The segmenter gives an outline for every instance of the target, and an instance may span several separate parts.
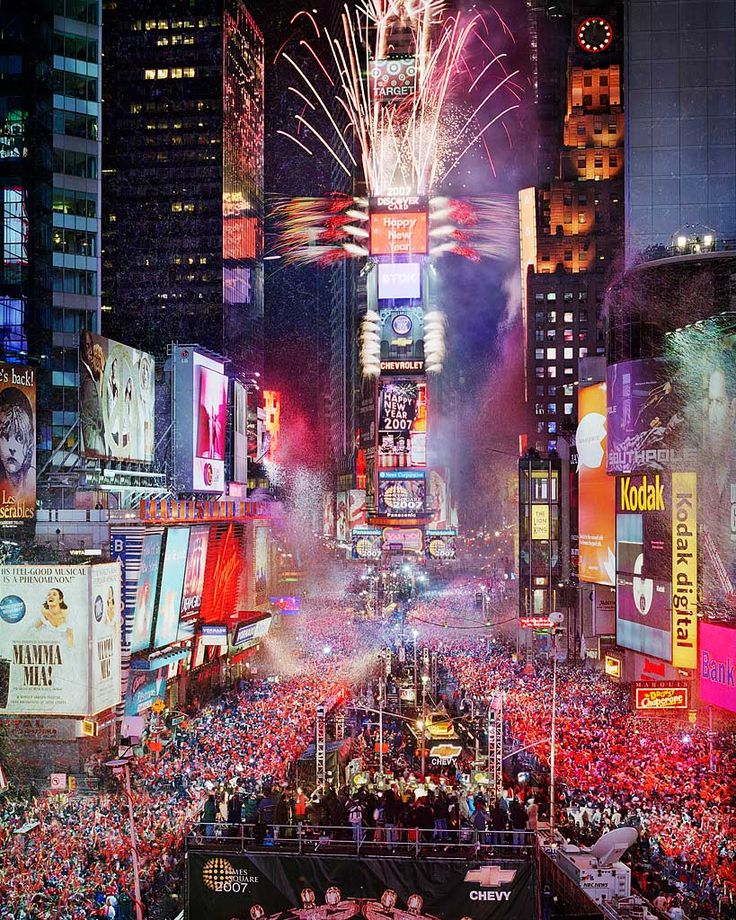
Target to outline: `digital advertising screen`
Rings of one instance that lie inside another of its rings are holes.
[[[378,495],[378,512],[389,517],[401,517],[412,518],[423,513],[426,505],[426,490],[425,473],[421,471],[407,470],[379,470]]]
[[[406,306],[405,308],[380,309],[381,336],[380,357],[382,371],[400,374],[411,374],[422,373],[425,367],[424,354],[424,315],[421,307]]]
[[[224,486],[224,468],[227,422],[227,377],[223,374],[205,367],[199,367],[199,393],[197,423],[197,436],[195,462],[195,488],[208,488],[217,484],[220,491]]]
[[[152,355],[82,329],[79,352],[81,449],[85,457],[108,458],[123,461],[152,462],[155,438],[155,363]]]
[[[615,586],[616,564],[616,480],[606,473],[607,423],[606,383],[600,383],[579,389],[578,412],[579,422],[576,433],[576,444],[578,456],[578,477],[579,499],[578,513],[579,543],[579,579],[583,582]]]
[[[736,714],[736,628],[701,621],[699,629],[698,673],[700,701]]]
[[[687,460],[686,453],[682,454],[679,448],[683,425],[682,402],[677,379],[677,362],[662,358],[647,358],[609,365],[607,372],[607,469],[609,473],[634,473],[669,469],[673,460],[682,457]]]
[[[414,57],[396,58],[372,61],[368,71],[371,101],[384,103],[399,102],[412,98],[417,93],[417,63]]]
[[[428,211],[386,212],[375,213],[371,210],[370,219],[370,252],[372,256],[397,256],[426,255],[428,251]]]
[[[269,527],[256,525],[254,531],[255,588],[256,604],[265,604],[268,595],[269,539]]]
[[[616,643],[621,647],[651,655],[669,662],[672,658],[671,584],[643,577],[639,574],[619,574],[617,580]]]
[[[210,526],[209,542],[200,615],[200,621],[204,624],[225,624],[237,610],[240,584],[244,572],[245,556],[243,551],[244,529],[242,524],[231,523]]]
[[[36,507],[36,372],[34,368],[0,362],[0,522],[29,520],[34,518]]]
[[[426,552],[428,558],[441,561],[452,560],[456,558],[456,544],[457,532],[452,528],[447,530],[427,530],[425,535],[426,541]]]
[[[364,527],[357,527],[353,529],[351,538],[352,546],[352,558],[359,560],[380,560],[382,555],[383,533],[382,528]]]
[[[183,585],[187,561],[187,554],[189,539],[189,527],[171,527],[167,529],[164,549],[155,625],[153,649],[159,649],[177,641]]]
[[[181,600],[180,615],[177,636],[178,640],[188,639],[193,637],[198,614],[201,608],[210,528],[205,525],[190,528]]]
[[[383,527],[383,547],[386,552],[399,554],[407,553],[422,554],[424,545],[423,534],[422,529],[417,527]]]
[[[419,300],[421,296],[421,262],[401,261],[399,262],[379,262],[377,267],[378,301],[395,300]]]
[[[232,645],[237,648],[253,645],[268,634],[272,621],[272,615],[268,614],[252,621],[238,624],[233,635]]]
[[[380,384],[378,422],[378,466],[379,470],[388,468],[426,466],[427,400],[427,388],[424,382],[382,380]]]
[[[148,533],[144,535],[136,595],[136,604],[131,637],[131,654],[146,650],[150,647],[154,613],[155,609],[163,535],[162,533]]]

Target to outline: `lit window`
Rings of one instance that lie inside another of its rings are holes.
[[[556,434],[557,430],[557,421],[550,421],[547,425],[547,429],[549,434]]]
[[[555,347],[548,347],[546,350],[546,354],[547,360],[556,360],[557,354],[556,356],[556,351],[557,351]]]
[[[542,348],[537,348],[535,351],[535,356],[536,360],[543,360],[544,358],[544,349]]]
[[[556,321],[556,311],[549,311],[548,314],[548,322],[551,323],[555,323]]]
[[[544,415],[544,404],[540,404],[538,403],[536,404],[535,405],[535,414],[538,415]]]
[[[566,323],[571,323],[574,321],[573,314],[572,312],[565,312],[563,316],[563,321]],[[565,299],[567,299],[567,295],[565,295]]]
[[[557,369],[555,365],[551,365],[547,367],[547,377],[551,379],[556,379],[557,373]]]
[[[195,75],[195,68],[189,67],[183,69],[183,76],[186,78],[193,78]]]
[[[579,357],[584,358],[582,357],[587,357],[588,353],[588,348],[586,347],[580,347],[579,350]]]
[[[167,79],[169,74],[168,68],[159,68],[156,72],[156,79]]]
[[[546,336],[548,340],[553,341],[556,339],[556,329],[552,328],[548,328],[546,332]]]
[[[155,20],[150,20],[145,22],[145,30],[149,31],[151,30],[155,30],[157,25]]]
[[[573,376],[574,374],[574,368],[572,367],[565,367],[564,370],[564,376]]]
[[[573,394],[573,384],[564,384],[563,389],[564,396],[571,397]]]
[[[572,360],[573,358],[573,348],[569,347],[565,347],[564,350],[563,356],[565,360]]]
[[[174,201],[176,202],[172,202],[171,207],[171,211],[174,212],[182,212],[183,208],[183,206],[182,202]]]
[[[146,69],[145,72],[145,79],[148,80],[152,80],[156,78],[156,73],[155,69]]]
[[[538,378],[543,378],[544,376],[544,367],[540,366],[538,366],[535,370],[535,376]]]
[[[187,203],[185,204],[184,205],[184,211],[189,213],[193,213],[195,209],[193,203]]]
[[[586,216],[584,212],[580,212],[578,216],[579,225],[580,224],[585,224],[586,220]]]
[[[547,404],[547,413],[550,414],[555,414],[557,410],[556,403],[552,402]]]
[[[563,408],[564,414],[569,416],[573,414],[573,403],[567,402],[565,402]]]
[[[182,68],[171,68],[171,79],[181,79],[183,74]]]
[[[564,333],[564,340],[566,343],[574,341],[574,334],[572,328],[565,328]]]
[[[556,293],[554,292],[548,292],[547,295],[547,300],[550,301],[556,301]]]

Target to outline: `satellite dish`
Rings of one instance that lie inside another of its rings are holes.
[[[590,855],[596,859],[599,865],[608,866],[619,860],[623,855],[636,841],[638,837],[637,829],[630,827],[620,827],[604,834],[593,846],[590,851]]]

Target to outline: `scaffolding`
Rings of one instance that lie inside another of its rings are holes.
[[[488,739],[488,761],[489,789],[497,799],[503,792],[503,698],[499,696],[492,700],[489,706],[487,731]]]
[[[324,699],[316,706],[315,741],[315,770],[317,787],[324,786],[327,777],[326,764],[327,720],[330,714],[344,703],[346,696],[345,688],[334,685]],[[344,712],[336,713],[335,734],[338,739],[344,737],[345,723]]]

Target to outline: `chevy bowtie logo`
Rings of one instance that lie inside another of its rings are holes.
[[[475,883],[486,889],[495,888],[513,883],[517,870],[511,869],[504,869],[497,865],[485,865],[478,868],[467,871],[464,880],[466,882]],[[470,891],[470,898],[474,900],[489,900],[505,894],[507,900],[510,892],[498,892]]]

